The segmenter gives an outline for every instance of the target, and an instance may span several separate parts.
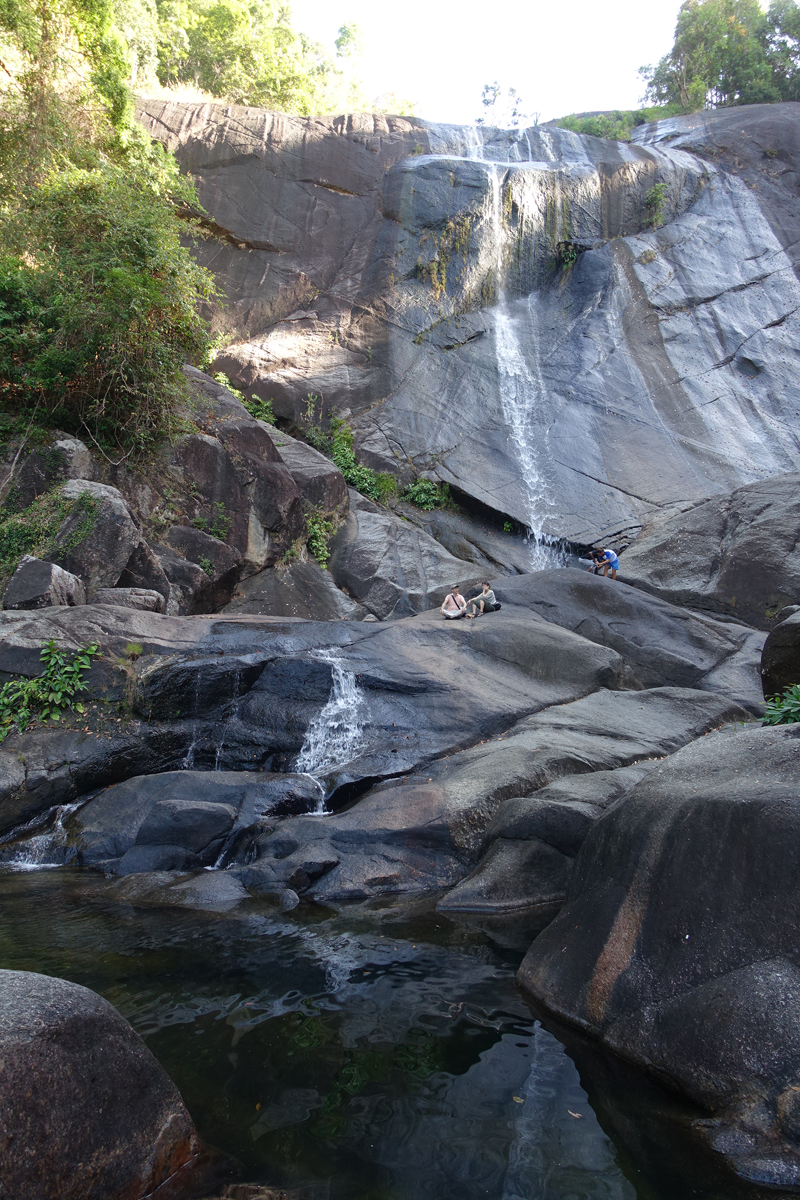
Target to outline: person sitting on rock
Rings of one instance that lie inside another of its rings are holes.
[[[486,612],[492,612],[498,610],[501,606],[497,601],[494,593],[488,581],[482,582],[482,591],[475,597],[471,601],[468,606],[468,610],[466,616],[471,619],[478,615],[482,615]]]
[[[450,593],[446,596],[441,608],[442,615],[447,619],[459,619],[465,616],[467,607],[465,598],[459,594],[459,585],[453,585]]]

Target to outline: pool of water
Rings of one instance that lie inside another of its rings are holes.
[[[522,951],[507,937],[501,939],[431,914],[335,915],[305,906],[287,914],[253,903],[226,913],[134,906],[112,899],[106,880],[65,870],[0,873],[0,966],[61,976],[99,991],[132,1023],[177,1084],[203,1137],[232,1159],[229,1177],[295,1189],[304,1200],[687,1200],[754,1196],[703,1160],[696,1165],[691,1147],[675,1135],[680,1122],[668,1101],[635,1076],[608,1070],[607,1060],[547,1029],[524,1003],[513,982]]]

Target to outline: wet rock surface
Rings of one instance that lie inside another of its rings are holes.
[[[750,1180],[794,1188],[800,1178],[800,1147],[794,1117],[800,1061],[796,1036],[798,976],[794,890],[788,882],[796,874],[800,727],[730,728],[698,741],[657,766],[589,835],[580,849],[565,908],[533,945],[519,972],[520,986],[548,1009],[600,1037],[604,1044],[652,1073],[715,1114],[695,1127]]]
[[[3,1112],[3,1187],[9,1196],[61,1200],[105,1200],[112,1196],[147,1197],[170,1179],[176,1197],[189,1194],[203,1181],[197,1168],[201,1153],[200,1141],[178,1091],[139,1037],[108,1002],[85,987],[30,972],[0,970],[0,1100]]]

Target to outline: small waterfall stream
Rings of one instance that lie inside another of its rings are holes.
[[[500,174],[495,163],[486,163],[491,189],[491,206],[492,242],[495,254],[494,269],[496,288],[496,304],[493,312],[495,348],[499,394],[504,417],[519,461],[525,494],[526,518],[532,571],[563,565],[562,557],[552,540],[542,533],[541,528],[548,501],[546,483],[539,463],[535,417],[537,402],[544,397],[544,384],[539,363],[538,298],[534,292],[528,298],[532,356],[535,362],[534,374],[529,366],[523,351],[505,290],[504,273],[502,195]]]
[[[304,741],[293,767],[294,772],[308,775],[319,783],[321,794],[319,812],[323,811],[324,790],[317,777],[353,760],[364,746],[363,726],[366,716],[366,697],[358,686],[354,672],[347,670],[338,654],[333,649],[315,651],[312,657],[331,666],[332,688],[328,701],[309,724]]]

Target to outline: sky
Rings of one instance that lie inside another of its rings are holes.
[[[390,91],[416,102],[416,115],[434,121],[471,124],[480,113],[482,85],[496,81],[505,89],[513,86],[523,98],[525,111],[545,121],[573,112],[638,107],[644,89],[637,68],[655,62],[671,48],[680,0],[530,0],[505,0],[494,4],[437,0],[407,0],[391,5],[384,0],[292,0],[295,27],[332,49],[340,24],[355,23],[361,28],[364,49],[360,72],[369,99]]]

